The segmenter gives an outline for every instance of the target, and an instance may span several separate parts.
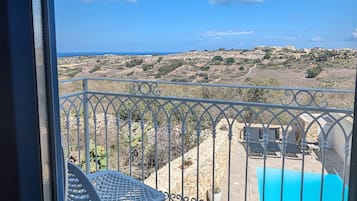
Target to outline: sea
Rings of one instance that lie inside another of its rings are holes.
[[[57,57],[66,57],[85,56],[97,56],[110,55],[114,55],[131,56],[146,56],[161,55],[165,55],[176,54],[180,52],[59,52],[58,54],[57,52]]]

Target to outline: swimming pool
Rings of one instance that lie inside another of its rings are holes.
[[[289,170],[284,170],[284,176],[283,201],[300,201],[301,173],[302,172]],[[281,169],[266,168],[265,198],[265,201],[280,201],[281,181],[281,177],[282,173]],[[342,179],[338,175],[332,174],[327,174],[324,176],[323,201],[342,201]],[[303,201],[320,201],[320,196],[321,174],[305,172],[304,174],[303,193]],[[258,185],[260,197],[260,200],[262,200],[263,192],[263,167],[257,167],[256,170],[258,181]],[[345,186],[345,196],[344,200],[347,201],[348,188],[349,187]]]

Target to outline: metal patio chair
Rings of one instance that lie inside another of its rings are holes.
[[[67,194],[67,200],[70,201],[162,201],[166,199],[164,194],[141,182],[119,172],[108,170],[104,171],[100,171],[86,175],[82,170],[72,163],[68,162]]]

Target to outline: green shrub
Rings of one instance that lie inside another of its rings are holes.
[[[265,57],[264,55],[263,59],[271,59],[272,54],[270,52],[266,52]]]
[[[135,58],[131,59],[128,63],[127,61],[125,65],[127,67],[133,67],[139,65],[143,63],[143,59],[140,59]]]
[[[96,65],[93,69],[89,70],[89,73],[92,73],[101,69],[102,68],[98,65]]]
[[[239,70],[243,71],[244,70],[244,66],[240,66],[239,69]]]
[[[226,58],[225,63],[226,65],[230,65],[234,64],[235,60],[233,57],[228,57],[230,58]]]
[[[161,66],[158,70],[160,75],[164,75],[169,73],[173,71],[177,68],[183,65],[183,60],[177,60],[175,61],[169,65],[165,66]]]
[[[207,71],[211,68],[208,66],[204,66],[203,68],[202,66],[200,70],[205,71]]]
[[[321,66],[317,66],[315,67],[314,67],[307,69],[305,77],[308,78],[314,78],[318,76],[321,72],[322,71],[322,67]]]
[[[216,62],[217,61],[223,61],[223,60],[222,56],[214,56],[212,60],[212,61]]]
[[[208,80],[208,74],[206,73],[199,73],[198,75],[199,77],[203,77],[204,80]]]
[[[273,50],[269,48],[266,48],[262,50],[266,53],[271,53]]]
[[[257,64],[255,63],[260,63],[261,61],[261,59],[255,59],[257,60],[253,60],[253,63]]]
[[[144,64],[142,67],[143,71],[146,71],[153,68],[154,65],[152,64]]]
[[[103,170],[107,168],[107,162],[106,164],[107,158],[107,153],[108,155],[110,154],[106,152],[105,147],[97,145],[96,147],[94,143],[91,139],[90,142],[90,172],[95,172],[97,167],[98,170]],[[85,168],[85,161],[80,161],[83,168],[84,166]]]
[[[79,68],[71,69],[67,72],[66,71],[66,76],[70,77],[71,78],[75,77],[76,75],[82,71],[82,67]]]
[[[163,57],[160,56],[157,60],[158,63],[160,63],[163,58]]]
[[[171,82],[189,82],[189,80],[185,79],[172,79]]]
[[[188,76],[190,77],[187,79],[192,80],[196,79],[196,75],[190,75],[192,76]]]

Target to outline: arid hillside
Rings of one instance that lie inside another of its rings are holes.
[[[203,51],[193,51],[168,55],[138,56],[107,55],[103,56],[87,56],[67,57],[59,58],[58,63],[59,78],[62,80],[78,77],[102,77],[151,80],[164,80],[180,82],[228,83],[234,84],[253,85],[274,85],[296,87],[302,87],[337,88],[352,89],[354,86],[357,58],[357,50],[347,49],[331,50],[318,48],[310,49],[296,49],[292,47],[258,47],[251,50],[231,50]]]

